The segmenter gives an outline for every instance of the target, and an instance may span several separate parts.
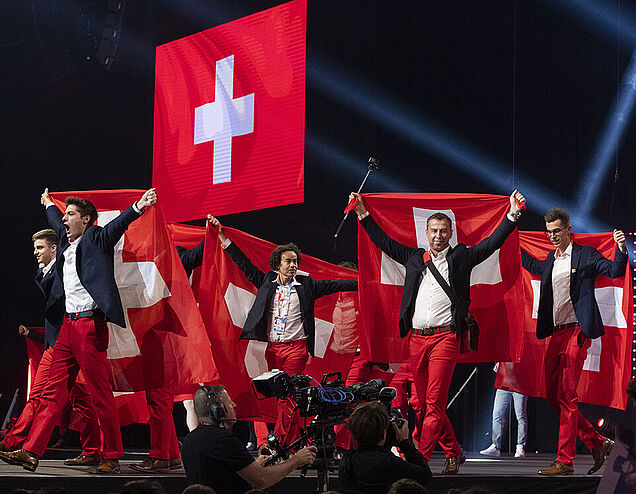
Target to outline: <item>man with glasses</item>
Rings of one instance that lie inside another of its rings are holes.
[[[589,469],[588,474],[596,472],[603,464],[612,447],[613,442],[599,434],[578,410],[577,386],[591,340],[604,335],[604,327],[594,293],[595,278],[600,274],[614,279],[624,275],[627,261],[625,234],[619,230],[614,230],[614,239],[617,245],[614,262],[604,258],[596,249],[572,242],[569,212],[555,207],[545,214],[546,233],[556,250],[549,253],[545,260],[539,261],[521,249],[523,267],[530,272],[541,276],[540,293],[537,321],[537,339],[551,337],[544,361],[547,399],[560,415],[558,454],[556,460],[550,467],[539,470],[539,474],[553,476],[574,473],[573,459],[575,455],[577,435],[593,453],[594,465]]]

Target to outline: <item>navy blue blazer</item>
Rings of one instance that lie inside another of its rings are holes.
[[[264,273],[254,266],[244,253],[233,243],[224,250],[245,274],[246,278],[257,288],[256,298],[249,312],[239,339],[248,339],[268,342],[268,325],[267,310],[274,296],[278,284],[274,282],[279,275],[275,272],[271,271]],[[315,300],[323,296],[342,291],[358,291],[358,280],[345,279],[341,280],[315,280],[309,276],[303,275],[296,275],[295,280],[300,283],[296,288],[299,300],[304,330],[307,337],[307,345],[309,354],[314,356],[315,340],[315,325],[314,306]]]
[[[98,308],[104,312],[106,320],[125,328],[125,322],[122,304],[114,276],[114,247],[131,223],[141,216],[130,206],[103,228],[96,225],[89,226],[85,231],[77,248],[76,259],[77,273],[82,284],[96,303]],[[58,234],[60,239],[57,250],[56,263],[57,272],[61,281],[63,281],[64,252],[70,245],[66,234],[66,230],[62,220],[63,215],[57,207],[51,206],[46,208],[46,213],[49,224]]]
[[[204,249],[204,238],[197,246],[189,250],[181,246],[176,246],[177,251],[179,255],[180,259],[188,277],[194,269],[202,265]]]
[[[514,230],[517,224],[506,217],[493,233],[473,247],[468,247],[462,243],[450,248],[447,254],[447,259],[449,271],[450,287],[454,293],[458,303],[451,305],[452,319],[459,339],[467,329],[465,320],[468,315],[470,303],[470,275],[473,268],[485,260],[501,247],[507,238]],[[406,273],[400,308],[399,327],[401,337],[407,337],[411,331],[416,298],[422,278],[422,274],[426,269],[423,258],[426,249],[420,248],[414,248],[396,241],[385,234],[370,214],[359,221],[374,244],[380,249],[397,262],[406,267]]]
[[[617,245],[614,261],[610,261],[602,256],[599,251],[594,248],[573,243],[572,248],[570,286],[570,295],[578,322],[583,333],[590,338],[596,338],[605,334],[600,312],[595,298],[594,289],[595,279],[599,274],[612,278],[624,276],[627,262],[627,254],[622,254]],[[545,260],[539,261],[521,248],[522,264],[528,272],[541,276],[540,291],[536,332],[538,339],[543,339],[551,335],[554,331],[553,308],[552,272],[556,251],[551,251]]]
[[[42,268],[39,268],[35,279],[36,284],[41,290],[45,300],[45,331],[43,341],[45,349],[49,347],[54,347],[58,337],[63,320],[65,310],[64,303],[64,293],[62,283],[56,271],[56,262],[44,276]]]

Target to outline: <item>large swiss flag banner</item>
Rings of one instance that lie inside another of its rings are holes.
[[[189,250],[194,248],[205,238],[205,227],[176,223],[169,223],[166,225],[172,241],[175,247],[179,246]],[[201,268],[199,265],[190,275],[190,283],[196,299],[198,300],[201,275]]]
[[[451,247],[461,243],[472,246],[489,236],[504,219],[510,208],[509,198],[495,195],[422,193],[412,194],[371,193],[362,195],[365,205],[379,226],[393,239],[411,247],[429,248],[426,233],[426,219],[435,212],[440,211],[448,215],[453,223],[453,235],[450,242]],[[461,354],[460,362],[519,361],[522,351],[522,308],[512,302],[521,297],[522,287],[517,282],[520,269],[520,253],[516,229],[500,249],[473,269],[471,276],[471,312],[477,320],[481,331],[478,352]],[[405,361],[408,356],[408,338],[401,338],[398,329],[399,312],[405,272],[404,267],[386,255],[372,243],[360,224],[358,230],[358,247],[360,278],[359,287],[365,337],[361,339],[361,354],[370,361],[387,362]]]
[[[159,203],[147,208],[140,218],[133,222],[114,248],[114,273],[123,306],[126,325],[125,329],[109,322],[109,345],[107,354],[113,375],[115,389],[119,391],[132,391],[167,386],[177,389],[184,385],[202,382],[219,382],[205,328],[189,283],[177,252],[173,246],[165,224]],[[77,196],[90,200],[98,210],[98,225],[103,226],[140,198],[144,191],[127,189],[115,191],[86,191],[49,193],[59,210],[65,211],[64,199],[68,196]]]
[[[632,287],[630,276],[614,279],[598,275],[595,286],[595,295],[601,314],[606,334],[593,340],[588,352],[577,391],[580,402],[625,409],[627,399],[625,389],[630,378],[631,368],[632,328],[627,324],[633,320],[633,309],[631,301]],[[525,314],[523,327],[524,349],[521,361],[516,363],[501,363],[494,387],[518,392],[530,396],[545,397],[545,386],[544,359],[550,339],[538,340],[536,336],[536,322],[541,278],[522,269],[523,298],[517,302],[523,305]],[[575,242],[596,248],[606,259],[614,260],[616,246],[612,233],[575,233],[572,237]],[[543,260],[554,247],[543,232],[519,232],[520,246],[534,257]]]
[[[276,421],[276,400],[272,399],[257,402],[250,386],[251,379],[269,370],[264,356],[267,342],[238,340],[249,310],[255,299],[256,287],[247,280],[242,272],[220,246],[216,230],[208,226],[206,238],[199,296],[200,310],[207,328],[221,382],[226,386],[230,395],[237,406],[237,414],[241,419],[269,421]],[[343,341],[351,339],[351,332],[356,331],[360,321],[355,309],[356,292],[342,292],[319,298],[315,304],[315,325],[316,329],[315,356],[310,358],[304,372],[319,380],[325,372],[341,371],[344,379],[349,370],[357,345],[342,345]],[[269,258],[276,245],[235,229],[223,227],[223,233],[243,251],[256,267],[265,272],[270,271]],[[358,277],[356,272],[303,254],[298,274],[307,274],[317,280],[326,279],[350,279]]]
[[[306,42],[306,0],[297,0],[160,46],[156,50],[153,182],[162,198],[162,205],[167,221],[181,221],[202,218],[211,210],[219,215],[302,202],[304,190],[304,121]]]

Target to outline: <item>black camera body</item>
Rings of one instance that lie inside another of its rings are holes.
[[[380,401],[386,406],[390,422],[387,432],[386,445],[390,447],[397,444],[394,431],[391,423],[396,422],[400,427],[404,420],[400,410],[392,407],[392,402],[396,395],[396,388],[386,387],[383,379],[375,379],[365,383],[357,383],[346,387],[339,372],[325,374],[319,383],[309,375],[289,375],[284,371],[272,370],[253,379],[251,383],[257,400],[273,397],[291,397],[296,402],[300,417],[315,417],[302,433],[300,446],[312,443],[320,448],[331,447],[335,438],[334,426],[345,422],[358,403]]]

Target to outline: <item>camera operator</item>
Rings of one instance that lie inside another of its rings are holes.
[[[340,463],[339,476],[342,490],[345,494],[362,493],[386,493],[394,482],[403,478],[408,478],[425,485],[433,479],[429,466],[421,453],[416,449],[409,436],[408,424],[402,419],[397,422],[390,422],[386,407],[382,402],[370,402],[359,405],[351,414],[348,420],[348,426],[357,444],[357,449],[346,453]],[[400,451],[404,454],[406,461],[394,455],[386,444],[387,430],[390,424],[394,429]]]
[[[208,485],[221,494],[244,493],[252,487],[262,489],[276,484],[294,470],[313,463],[316,453],[316,447],[305,447],[285,461],[271,466],[264,466],[270,456],[260,456],[256,460],[249,454],[241,440],[231,430],[236,421],[235,406],[223,385],[201,386],[194,396],[194,408],[200,425],[185,438],[182,450],[182,458],[188,483]]]

